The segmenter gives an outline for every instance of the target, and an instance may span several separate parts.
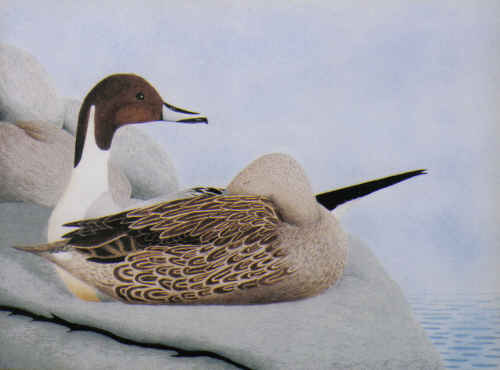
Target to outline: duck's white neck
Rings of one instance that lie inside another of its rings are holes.
[[[99,191],[101,192],[109,190],[108,171],[108,163],[110,154],[110,150],[101,150],[97,145],[95,138],[95,125],[93,117],[94,109],[92,106],[89,118],[89,120],[82,156],[79,162],[72,172],[72,179],[75,178],[79,180],[79,184],[83,185],[85,183],[89,184],[87,192],[90,193]],[[70,187],[72,184],[70,181]]]
[[[97,146],[95,138],[95,126],[93,116],[93,106],[90,113],[88,125],[82,156],[77,166],[73,168],[69,182],[62,196],[53,211],[49,220],[48,231],[48,241],[51,242],[61,239],[62,235],[71,231],[73,229],[61,226],[65,223],[86,218],[86,211],[92,206],[94,202],[104,194],[109,192],[109,178],[108,163],[110,154],[110,150],[102,150]]]

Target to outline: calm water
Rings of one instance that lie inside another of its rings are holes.
[[[444,363],[445,368],[456,369],[479,369],[500,368],[500,292],[495,293],[459,294],[448,295],[426,294],[409,294],[408,299],[418,320],[426,331],[431,341],[440,353]]]

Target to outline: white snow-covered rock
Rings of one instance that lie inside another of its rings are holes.
[[[111,148],[111,163],[115,165],[123,171],[131,183],[132,189],[132,197],[139,199],[149,199],[177,191],[179,188],[176,171],[169,157],[161,146],[142,129],[133,125],[127,125],[119,129],[115,134]],[[76,134],[78,115],[81,103],[76,100],[70,99],[65,99],[65,114],[64,129],[74,135]]]
[[[41,122],[26,121],[14,123],[0,121],[0,201],[19,201],[32,202],[49,207],[54,207],[69,180],[73,165],[74,149],[74,138],[67,132],[49,123]],[[115,166],[110,167],[110,185],[113,197],[120,205],[126,203],[131,194],[131,186],[125,175]]]
[[[5,203],[0,205],[0,305],[11,305],[46,315],[52,313],[71,322],[94,326],[126,338],[151,343],[160,343],[187,350],[211,351],[250,369],[438,369],[442,367],[438,353],[431,345],[423,330],[414,320],[408,304],[399,288],[386,274],[370,250],[357,240],[350,239],[348,261],[343,278],[337,284],[318,296],[298,301],[263,305],[221,306],[163,306],[129,305],[116,302],[104,303],[82,302],[67,292],[48,262],[36,256],[11,249],[10,245],[29,244],[44,241],[42,228],[46,225],[50,210],[33,204]],[[140,368],[213,369],[232,368],[229,362],[206,357],[186,358],[173,358],[170,352],[123,345],[100,334],[74,331],[69,333],[59,325],[35,322],[31,322],[25,318],[0,312],[0,367],[49,369],[54,368],[86,369],[91,368]]]
[[[49,122],[57,127],[62,127],[64,114],[63,105],[58,95],[50,76],[38,61],[28,53],[17,48],[6,44],[0,44],[0,120],[13,122],[18,121],[42,121]]]

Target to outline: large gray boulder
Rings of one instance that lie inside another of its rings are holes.
[[[32,121],[32,120],[49,122],[57,127],[62,127],[64,114],[63,105],[57,94],[56,90],[50,77],[46,71],[38,61],[31,55],[19,49],[9,45],[4,44],[0,44],[0,120],[13,122],[18,121]]]
[[[49,369],[56,368],[86,369],[93,368],[107,368],[134,369],[138,368],[213,369],[235,368],[226,360],[217,359],[214,353],[240,364],[242,368],[263,369],[441,369],[440,357],[414,318],[400,289],[386,274],[370,250],[351,237],[349,245],[349,257],[343,278],[321,295],[300,301],[263,305],[235,306],[163,306],[129,305],[117,302],[101,303],[84,302],[70,295],[65,289],[48,262],[36,256],[11,249],[11,245],[37,243],[44,240],[42,230],[47,222],[49,210],[32,204],[0,203],[0,306],[11,305],[48,316],[52,313],[65,320],[104,329],[121,337],[149,343],[160,343],[185,350],[209,351],[213,357],[173,358],[174,352],[156,350],[121,344],[103,335],[92,332],[68,331],[60,325],[29,321],[25,317],[0,314],[0,367]]]
[[[115,165],[123,171],[131,183],[132,189],[132,197],[139,199],[149,199],[177,191],[179,188],[176,171],[169,157],[161,146],[141,128],[131,125],[120,128],[116,133],[111,148],[111,163]],[[78,116],[81,103],[73,99],[65,99],[65,110],[64,129],[74,135],[76,134]]]
[[[56,127],[50,123],[42,122],[25,121],[14,124],[9,122],[0,122],[0,201],[19,201],[32,202],[49,207],[53,207],[61,195],[70,177],[73,165],[74,139],[69,133]],[[129,200],[131,193],[131,187],[127,177],[113,164],[110,168],[110,185],[113,197],[119,204],[124,204]]]

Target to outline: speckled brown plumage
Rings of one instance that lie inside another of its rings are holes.
[[[237,290],[247,290],[258,286],[275,284],[294,271],[286,262],[286,252],[279,245],[277,226],[280,220],[273,203],[264,197],[254,196],[216,195],[207,194],[189,198],[172,201],[96,219],[74,222],[66,225],[79,228],[65,235],[69,246],[85,256],[89,262],[98,264],[113,263],[113,276],[115,280],[113,290],[115,298],[130,303],[173,303],[194,302],[211,295],[222,295]]]

